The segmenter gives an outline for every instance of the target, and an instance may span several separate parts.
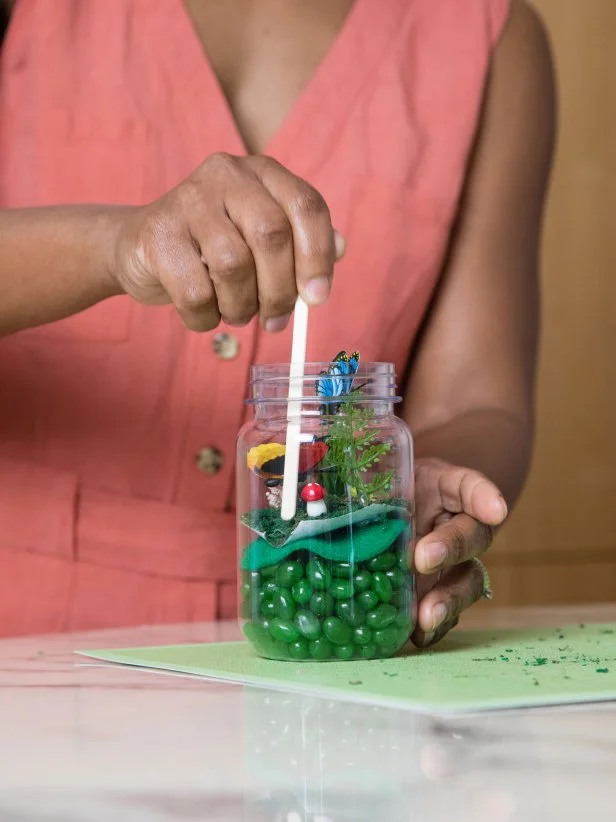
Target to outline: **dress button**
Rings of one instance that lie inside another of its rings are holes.
[[[223,466],[224,460],[222,453],[215,447],[210,446],[201,449],[196,456],[196,463],[199,470],[206,475],[214,475],[218,473]]]
[[[225,332],[220,332],[213,337],[212,344],[215,353],[221,360],[230,360],[236,358],[239,352],[240,344],[238,339],[235,335]]]

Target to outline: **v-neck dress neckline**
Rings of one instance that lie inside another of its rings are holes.
[[[261,152],[291,166],[296,173],[308,175],[318,154],[319,146],[326,146],[344,121],[364,85],[373,78],[375,65],[398,31],[402,16],[408,8],[408,0],[388,0],[379,11],[378,26],[374,26],[374,0],[356,0],[341,28],[315,71]],[[181,98],[175,101],[187,134],[197,147],[203,142],[203,133],[207,130],[209,146],[216,141],[211,138],[217,135],[220,146],[239,155],[249,154],[237,122],[183,0],[157,0],[168,5],[169,13],[150,15],[151,25],[165,25],[164,38],[159,31],[153,39],[163,50],[158,56],[166,72],[174,74],[174,93]],[[295,149],[300,134],[307,130],[311,132],[311,144],[315,150],[315,158],[304,157],[299,169]]]

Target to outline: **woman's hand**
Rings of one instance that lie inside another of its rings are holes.
[[[216,154],[209,157],[188,179],[151,205],[118,211],[119,230],[111,272],[121,290],[144,304],[173,303],[187,328],[201,332],[215,328],[221,320],[231,325],[246,325],[257,313],[266,331],[280,331],[286,326],[299,293],[311,306],[324,302],[329,294],[335,261],[344,254],[344,239],[333,229],[327,204],[315,189],[271,159],[262,156],[244,157]]]
[[[437,459],[417,459],[415,469],[417,528],[418,539],[414,554],[414,565],[418,575],[418,592],[419,600],[418,623],[412,639],[417,646],[424,647],[441,639],[457,623],[460,613],[480,599],[484,590],[484,578],[480,565],[472,560],[485,552],[491,544],[495,528],[503,523],[507,515],[507,506],[497,487],[479,472],[454,466]]]

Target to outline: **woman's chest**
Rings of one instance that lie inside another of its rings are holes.
[[[205,59],[216,76],[239,131],[248,150],[253,153],[263,152],[284,119],[297,102],[337,38],[345,36],[341,32],[355,0],[251,0],[228,0],[224,4],[214,0],[183,0],[203,50]]]

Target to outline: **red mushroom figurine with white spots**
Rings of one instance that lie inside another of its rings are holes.
[[[319,483],[310,483],[305,485],[301,492],[301,498],[306,504],[306,509],[308,517],[317,517],[327,513],[327,507],[325,501],[325,490]]]

